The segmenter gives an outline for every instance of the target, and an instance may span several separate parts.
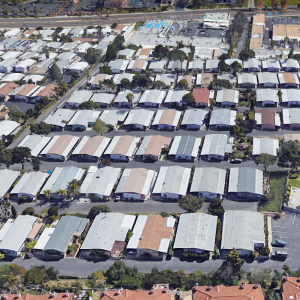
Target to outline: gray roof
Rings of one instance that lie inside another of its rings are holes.
[[[204,63],[204,61],[199,59],[195,59],[194,61],[189,62],[189,67],[187,68],[192,69],[203,69]]]
[[[224,134],[213,134],[211,135],[206,135],[204,141],[203,147],[202,148],[201,155],[220,155],[224,156],[226,152],[227,153],[232,153],[233,144],[228,143],[229,138],[230,137]]]
[[[164,102],[166,105],[166,103],[181,102],[184,95],[188,93],[189,93],[189,91],[178,89],[174,90],[169,90]]]
[[[255,68],[259,68],[260,66],[260,62],[255,58],[252,58],[248,59],[249,60],[243,62],[244,66],[244,69]]]
[[[178,59],[176,60],[171,60],[169,61],[167,69],[174,69],[178,68],[179,70],[184,69],[186,69],[187,65],[187,61],[185,60],[181,63],[182,62]]]
[[[126,98],[127,94],[132,93],[134,95],[134,99],[132,100],[132,104],[133,104],[139,101],[140,97],[140,93],[138,93],[132,90],[127,90],[119,92],[115,100],[114,99],[114,103],[128,103],[128,99]]]
[[[271,101],[277,103],[279,102],[279,98],[277,94],[278,92],[277,90],[273,89],[257,89],[256,92],[256,101],[258,102],[267,101]]]
[[[269,154],[273,156],[277,156],[277,152],[279,149],[279,141],[280,140],[267,137],[263,137],[265,138],[253,138],[253,151],[252,155],[259,155],[263,153],[265,153]]]
[[[93,96],[93,92],[85,90],[78,90],[80,91],[76,91],[67,101],[69,103],[73,103],[80,104],[87,101]]]
[[[81,250],[102,249],[100,250],[111,251],[116,241],[125,241],[128,230],[131,230],[133,226],[136,217],[132,215],[126,215],[119,213],[101,213],[96,216],[90,229],[81,247]]]
[[[189,109],[185,111],[183,119],[181,125],[199,125],[199,126],[203,125],[203,122],[208,113],[208,112],[202,109]]]
[[[188,156],[197,157],[198,155],[199,149],[201,142],[201,138],[197,138],[199,137],[184,135],[186,136],[175,136],[170,150],[168,155],[176,155],[183,156],[187,155]]]
[[[268,68],[276,68],[280,69],[280,65],[278,60],[274,59],[267,59],[266,61],[262,61],[262,65],[263,69]]]
[[[217,79],[228,80],[231,82],[229,83],[235,84],[237,82],[237,78],[232,74],[228,74],[227,73],[223,74],[217,75]]]
[[[294,59],[288,58],[289,59],[284,59],[280,60],[280,61],[282,68],[295,68],[299,69],[300,67],[299,63],[298,61]]]
[[[192,183],[190,190],[191,194],[193,192],[197,193],[200,192],[216,193],[215,194],[223,195],[224,193],[225,184],[226,176],[226,170],[212,167],[208,167],[206,168],[195,168],[195,170]]]
[[[69,32],[69,34],[73,35],[77,34],[76,35],[81,33],[83,30],[83,28],[81,27],[77,27],[73,29]]]
[[[108,66],[112,69],[122,70],[125,71],[129,63],[129,60],[119,59],[115,59],[117,60],[111,61],[109,62]]]
[[[207,60],[206,63],[206,69],[218,69],[218,65],[220,61],[221,60],[215,59],[211,59],[213,60]]]
[[[198,249],[208,251],[214,251],[214,246],[216,231],[217,221],[218,217],[210,215],[201,213],[191,213],[187,214],[182,214],[180,217],[173,249]]]
[[[109,166],[99,169],[98,168],[96,172],[91,172],[87,174],[81,186],[81,193],[90,194],[94,194],[104,196],[110,196],[112,192],[113,188],[117,181],[121,170],[120,168],[113,168]]]
[[[213,110],[211,115],[210,124],[208,125],[231,125],[229,126],[235,125],[235,120],[237,112],[233,110],[225,109],[217,109]]]
[[[75,112],[76,111],[74,111],[67,109],[57,109],[55,112],[47,117],[44,122],[48,124],[64,127],[66,126],[66,122],[69,122],[70,120],[73,116]]]
[[[261,72],[257,74],[258,78],[259,85],[260,84],[268,84],[266,83],[278,84],[278,78],[276,73],[268,72]]]
[[[40,68],[48,68],[53,64],[55,60],[50,58],[43,60],[42,62],[38,63],[37,67]]]
[[[90,100],[94,102],[99,103],[110,104],[112,100],[113,100],[115,96],[114,94],[104,93],[94,93],[91,99]]]
[[[133,56],[135,52],[135,50],[130,49],[126,48],[128,49],[120,50],[117,54],[117,56],[121,55],[125,55],[127,59],[128,58],[129,58]]]
[[[20,124],[14,121],[10,120],[4,120],[0,122],[0,136],[7,136],[9,135],[17,129],[20,125]]]
[[[179,166],[172,166],[168,167],[161,167],[152,193],[162,194],[167,193],[176,194],[180,195],[185,196],[187,192],[191,170],[190,168],[186,168]]]
[[[68,124],[69,125],[81,125],[86,127],[87,129],[89,124],[89,123],[93,123],[98,119],[101,112],[100,111],[88,110],[78,110],[71,119]]]
[[[65,60],[67,61],[72,60],[75,56],[76,58],[76,54],[72,52],[64,52],[60,54],[56,57],[59,60]]]
[[[256,85],[257,83],[257,76],[256,78],[255,74],[249,73],[244,73],[240,74],[237,74],[238,85],[239,84],[243,84],[247,83]]]
[[[160,81],[164,82],[166,86],[170,86],[173,83],[175,83],[177,77],[175,76],[177,75],[169,74],[164,74],[160,75],[156,75],[155,80],[156,81]]]
[[[17,178],[19,177],[20,173],[19,171],[15,171],[7,169],[1,169],[0,172],[0,199],[3,197],[10,188]]]
[[[217,96],[216,101],[217,103],[228,102],[237,104],[239,100],[239,91],[231,89],[223,89],[225,90],[220,90],[217,92]]]
[[[17,64],[18,63],[18,59],[14,58],[9,58],[0,62],[0,67],[10,68],[11,67]]]
[[[131,82],[133,78],[134,74],[126,73],[120,73],[122,74],[118,74],[114,75],[113,80],[115,84],[120,85],[122,80],[123,79],[127,79]]]
[[[155,112],[150,110],[142,109],[138,109],[134,110],[131,110],[127,118],[124,123],[124,125],[142,125],[148,127],[149,127],[152,120]]]
[[[47,178],[49,174],[42,172],[27,172],[23,174],[23,175],[15,186],[10,193],[11,194],[24,194],[34,196],[36,196]]]
[[[254,194],[263,195],[263,171],[254,168],[246,167],[243,167],[239,168],[231,168],[230,171],[228,188],[228,192],[231,193],[249,193]]]
[[[107,124],[109,124],[115,126],[116,126],[118,122],[122,122],[124,121],[126,117],[128,112],[125,110],[104,110],[100,117],[101,120]]]
[[[264,218],[263,214],[257,212],[253,212],[244,210],[229,210],[224,213],[223,222],[221,249],[241,249],[254,251],[254,243],[265,243],[264,224]]]
[[[146,90],[143,94],[139,102],[140,104],[143,103],[153,103],[160,104],[162,103],[164,98],[167,92],[155,89],[153,90]]]
[[[160,61],[154,60],[153,60],[150,62],[149,69],[162,69],[163,71],[165,64],[166,66],[167,61],[163,60],[158,60]]]
[[[282,95],[282,102],[299,102],[300,100],[300,90],[296,89],[281,89]]]
[[[54,250],[63,253],[65,252],[71,239],[76,231],[78,232],[82,232],[85,228],[89,220],[85,218],[81,218],[73,216],[62,216],[54,231],[46,245],[43,250],[45,251],[48,250]]]
[[[284,125],[297,124],[299,124],[300,122],[299,116],[300,114],[300,108],[291,108],[293,109],[287,108],[282,110],[283,122]]]
[[[35,222],[37,221],[37,217],[26,215],[22,215],[18,216],[9,229],[6,233],[2,238],[0,242],[0,249],[5,249],[17,252],[20,250],[24,242],[31,231]],[[0,229],[0,233],[1,235],[1,231]]]

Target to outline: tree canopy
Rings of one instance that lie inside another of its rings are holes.
[[[87,100],[89,101],[86,101],[80,104],[79,107],[80,110],[88,110],[99,109],[102,107],[99,104],[91,100]]]
[[[285,167],[298,168],[300,165],[300,144],[298,140],[294,140],[296,141],[291,141],[283,142],[278,152],[278,165]]]
[[[86,50],[88,51],[87,52],[84,56],[84,60],[85,58],[86,62],[90,64],[90,65],[95,63],[97,60],[97,54],[95,49],[91,48],[90,48]]]
[[[195,98],[193,94],[194,93],[188,93],[184,95],[182,99],[188,104],[192,104],[195,103]]]
[[[186,53],[181,50],[175,49],[169,52],[169,59],[174,60],[180,60],[182,61],[187,59],[187,57]]]
[[[204,204],[204,197],[198,198],[195,196],[191,196],[193,195],[189,194],[179,199],[179,205],[181,208],[189,213],[194,213],[198,211]]]
[[[161,59],[168,58],[169,54],[169,52],[168,48],[163,46],[163,45],[159,44],[161,45],[157,45],[153,51],[152,54],[154,58]]]
[[[96,121],[93,126],[94,131],[99,134],[102,135],[103,133],[108,131],[108,127],[107,127],[105,122],[104,122],[100,119],[96,120]]]
[[[208,212],[213,215],[218,216],[220,218],[222,216],[225,211],[223,207],[222,206],[222,200],[218,198],[214,198],[210,200],[210,203],[208,207]]]
[[[99,68],[99,73],[101,74],[105,74],[112,75],[112,71],[108,66],[104,66]]]
[[[33,133],[41,135],[48,135],[51,131],[53,127],[53,125],[48,124],[44,122],[40,122],[42,123],[36,123],[31,125],[30,127],[30,131]]]
[[[148,77],[146,75],[142,75],[136,74],[138,75],[134,75],[131,84],[131,88],[133,88],[133,89],[138,87],[143,88],[148,88],[151,84],[152,86],[152,80]]]
[[[188,83],[186,79],[181,79],[177,84],[178,88],[183,89],[187,89],[189,87]]]
[[[111,212],[111,211],[108,206],[104,205],[96,205],[98,206],[93,206],[90,210],[88,214],[88,218],[91,220],[92,220],[101,212]]]
[[[49,77],[51,82],[54,82],[59,83],[63,81],[63,78],[62,73],[60,69],[57,65],[55,61],[50,68],[49,73]]]
[[[275,164],[278,158],[266,153],[263,153],[259,155],[255,161],[256,164],[262,164],[266,170],[271,166]]]
[[[105,56],[108,61],[115,59],[117,56],[118,51],[119,51],[117,46],[114,44],[109,44],[107,48],[106,56]]]

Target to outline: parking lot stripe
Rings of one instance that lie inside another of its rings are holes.
[[[275,226],[271,226],[274,228],[282,228],[286,229],[288,227]]]
[[[293,223],[292,223],[293,225],[296,217],[296,213],[294,216]]]
[[[278,230],[274,230],[271,232],[275,233],[273,232],[278,232],[284,234],[288,233],[286,232],[282,232]]]

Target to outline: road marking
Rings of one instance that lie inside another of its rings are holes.
[[[293,223],[292,223],[293,225],[296,217],[296,213],[294,216]]]
[[[289,227],[274,226],[271,227],[276,228],[284,228],[285,229]]]
[[[274,230],[271,232],[278,232],[284,234],[288,233],[286,232],[282,232],[278,230]]]

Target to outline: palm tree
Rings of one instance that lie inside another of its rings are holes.
[[[52,193],[52,191],[50,190],[45,190],[44,192],[44,196],[49,200],[50,200]]]
[[[132,102],[133,98],[134,100],[134,95],[132,93],[128,93],[126,96],[127,99],[129,103],[129,112],[131,110]]]
[[[81,184],[82,183],[78,180],[75,179],[70,182],[69,183],[67,189],[67,194],[71,197],[75,197],[80,195],[81,191],[80,188]]]
[[[58,196],[66,196],[67,195],[67,191],[62,189],[58,189],[60,190],[56,191],[56,194],[58,194]]]

